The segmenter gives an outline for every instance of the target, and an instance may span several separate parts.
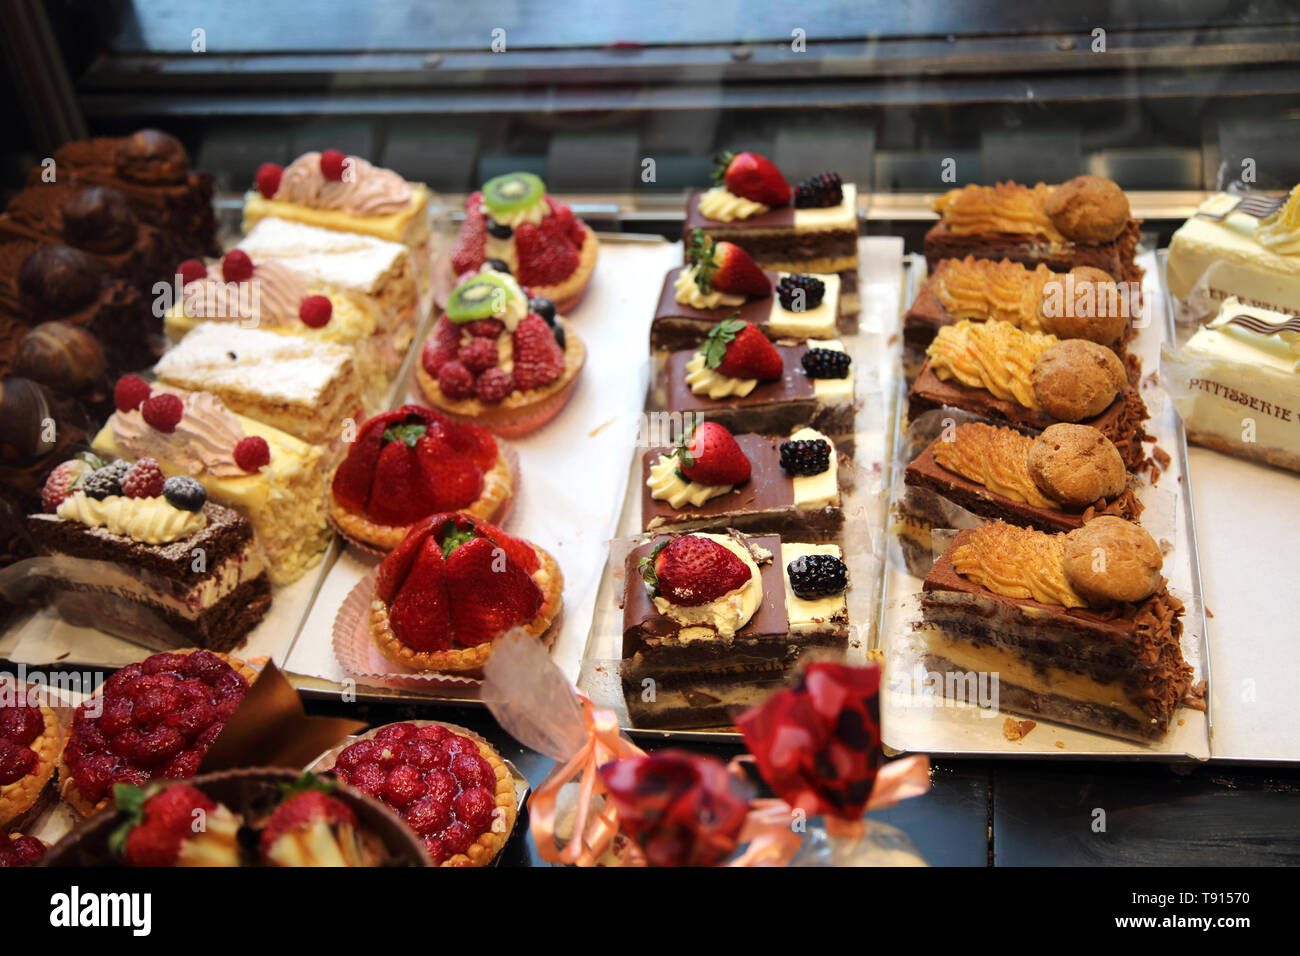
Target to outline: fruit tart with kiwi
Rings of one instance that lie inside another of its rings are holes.
[[[160,653],[121,669],[109,677],[96,693],[76,709],[59,761],[59,787],[61,795],[81,816],[90,816],[110,804],[113,784],[143,785],[157,778],[184,779],[196,774],[205,755],[257,676],[257,672],[241,659],[205,650],[189,650],[172,653]]]
[[[519,281],[537,296],[550,299],[562,313],[576,307],[594,271],[599,244],[592,229],[574,215],[569,206],[547,197],[544,182],[534,174],[519,172],[495,177],[484,184],[482,190],[469,195],[465,204],[465,218],[451,251],[451,269],[458,279],[479,271],[484,264],[495,259]]]
[[[459,421],[478,423],[504,437],[520,436],[536,429],[556,415],[571,396],[587,354],[584,345],[561,316],[553,300],[528,293],[509,273],[498,271],[494,263],[460,284],[451,294],[444,314],[424,345],[416,371],[418,386],[429,402]]]
[[[479,676],[496,638],[517,626],[549,646],[558,630],[562,606],[563,576],[553,557],[544,550],[470,514],[450,513],[431,516],[418,523],[378,567],[369,623],[370,636],[385,658],[410,670]]]
[[[0,829],[16,828],[36,813],[57,765],[60,743],[60,726],[55,712],[35,698],[25,685],[8,682],[0,684]]]
[[[513,778],[499,754],[488,744],[457,733],[437,723],[403,723],[382,726],[341,750],[334,761],[333,772],[346,783],[393,808],[419,837],[437,866],[485,866],[493,860],[507,840],[515,822],[517,802]]]
[[[330,515],[337,528],[351,540],[388,552],[397,546],[415,523],[433,514],[459,510],[486,521],[499,522],[508,514],[516,481],[514,458],[486,429],[475,425],[454,422],[438,412],[416,405],[409,405],[376,416],[363,423],[343,462],[336,469],[331,484]]]

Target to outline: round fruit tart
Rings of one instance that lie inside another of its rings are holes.
[[[465,202],[465,218],[451,251],[451,267],[457,278],[480,270],[486,262],[497,260],[538,296],[552,300],[561,312],[567,312],[577,305],[594,271],[599,244],[592,230],[581,220],[576,218],[569,206],[547,197],[544,182],[534,174],[519,172],[498,176],[485,183],[481,191],[471,194]]]
[[[451,294],[445,312],[423,347],[416,375],[421,392],[433,404],[459,420],[477,422],[504,437],[520,436],[536,429],[557,414],[570,397],[586,357],[585,346],[558,314],[551,299],[530,295],[495,262],[460,284]]]
[[[10,681],[0,685],[0,830],[17,826],[40,801],[57,765],[60,739],[59,721],[53,710],[36,700],[26,687]]]
[[[31,866],[38,862],[44,855],[48,848],[47,844],[37,838],[16,833],[5,834],[0,831],[0,868]]]
[[[503,847],[515,823],[517,800],[512,776],[498,753],[488,744],[457,733],[437,723],[404,723],[383,726],[342,749],[334,759],[333,771],[342,781],[392,807],[421,838],[435,865],[479,867],[489,864]]]
[[[490,654],[493,640],[516,626],[548,644],[555,638],[562,604],[563,578],[557,563],[546,551],[463,512],[435,515],[418,523],[378,567],[369,623],[370,634],[380,652],[391,661],[411,669],[477,676]]]
[[[515,483],[513,459],[483,427],[453,422],[435,411],[416,405],[408,405],[374,417],[363,424],[331,481],[330,512],[335,525],[349,539],[389,552],[400,543],[414,523],[433,514],[460,511],[488,521],[500,522],[508,512]]]
[[[64,799],[83,817],[98,812],[110,803],[112,785],[122,783],[140,786],[158,777],[181,779],[195,775],[205,755],[257,676],[256,670],[240,659],[205,650],[189,650],[172,653],[160,653],[111,674],[96,693],[77,708],[59,762],[60,791]]]

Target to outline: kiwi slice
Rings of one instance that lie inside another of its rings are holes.
[[[514,213],[528,208],[541,201],[545,194],[545,187],[543,181],[533,173],[517,172],[495,177],[486,182],[482,188],[483,201],[493,215]]]
[[[458,287],[451,293],[446,308],[447,317],[454,323],[463,323],[492,317],[505,311],[506,304],[514,293],[501,276],[487,271],[473,277]]]

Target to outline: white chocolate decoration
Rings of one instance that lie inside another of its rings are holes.
[[[782,542],[781,549],[782,570],[788,619],[791,633],[805,633],[827,630],[826,625],[833,620],[844,620],[846,616],[846,599],[844,591],[834,595],[807,599],[798,597],[791,587],[788,567],[797,557],[814,554],[824,554],[843,559],[841,550],[837,545]]]
[[[730,397],[747,397],[758,384],[758,379],[739,379],[726,376],[707,366],[704,354],[697,351],[685,367],[685,381],[695,395],[705,395],[714,400]]]
[[[698,508],[711,499],[730,492],[734,485],[709,486],[692,480],[685,480],[678,474],[679,462],[676,455],[660,455],[655,464],[651,466],[650,475],[646,483],[651,490],[652,499],[666,501],[673,509],[680,509],[687,503]]]
[[[722,187],[715,187],[703,193],[700,198],[698,206],[701,215],[712,220],[726,222],[748,219],[770,211],[768,206],[734,195]]]
[[[674,284],[677,302],[697,309],[708,310],[726,306],[738,306],[746,301],[744,296],[723,293],[715,289],[708,293],[702,292],[697,281],[698,266],[690,266],[682,269]]]

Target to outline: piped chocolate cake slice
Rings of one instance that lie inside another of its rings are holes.
[[[847,576],[838,545],[783,542],[780,536],[703,533],[658,535],[631,551],[627,559],[624,599],[622,680],[630,716],[637,727],[719,726],[729,724],[736,709],[755,704],[787,678],[808,650],[840,653],[848,639]]]
[[[1102,516],[1067,534],[1054,535],[997,522],[960,532],[923,581],[920,631],[927,669],[948,675],[991,674],[996,676],[1000,708],[1142,742],[1159,740],[1167,734],[1173,714],[1190,692],[1193,673],[1181,650],[1183,604],[1168,592],[1159,547],[1145,530],[1116,516]],[[961,688],[962,681],[944,680],[945,687]]]

